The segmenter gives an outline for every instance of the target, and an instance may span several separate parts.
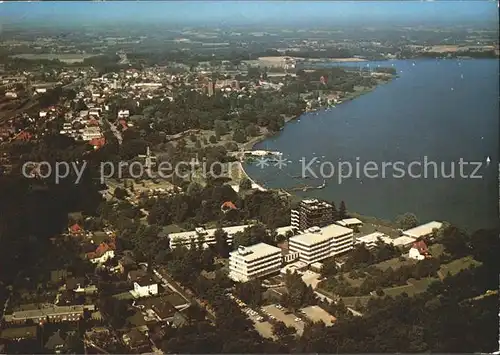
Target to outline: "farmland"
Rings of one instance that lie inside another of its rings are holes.
[[[93,54],[76,54],[66,53],[64,54],[21,54],[12,56],[12,57],[30,60],[58,60],[68,64],[79,63],[83,62],[84,59],[97,56]]]

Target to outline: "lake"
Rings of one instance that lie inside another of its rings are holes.
[[[279,134],[256,145],[254,149],[263,149],[282,152],[287,164],[280,169],[274,166],[260,168],[254,163],[245,165],[246,172],[258,182],[269,188],[299,189],[304,184],[317,186],[326,183],[326,188],[293,192],[302,197],[315,197],[339,203],[344,200],[349,210],[365,215],[392,220],[398,215],[408,212],[415,213],[421,222],[436,220],[448,221],[468,230],[496,226],[498,221],[499,89],[499,69],[497,60],[423,59],[363,63],[372,66],[393,66],[397,69],[399,77],[367,94],[333,108],[313,113],[305,113],[297,120],[288,123]],[[342,161],[342,175],[347,177],[351,166],[352,176],[340,179],[338,171]],[[311,177],[303,180],[303,173]],[[485,163],[490,156],[491,164]],[[360,63],[349,63],[357,67]],[[472,174],[479,164],[479,170]]]

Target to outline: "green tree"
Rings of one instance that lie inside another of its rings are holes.
[[[338,216],[339,220],[347,218],[347,211],[346,206],[344,201],[341,201],[338,213]]]
[[[232,139],[236,142],[238,143],[242,143],[246,142],[246,137],[244,132],[240,129],[236,129],[233,134],[233,135]]]
[[[242,283],[237,283],[235,288],[235,292],[238,298],[242,300],[253,307],[257,307],[261,305],[263,300],[262,295],[264,290],[259,279],[255,279],[250,281]]]
[[[252,189],[252,185],[251,181],[247,178],[244,178],[240,181],[239,186],[240,190],[243,191],[251,190]]]
[[[218,140],[215,135],[212,135],[209,137],[209,141],[212,145],[213,144],[217,143]]]
[[[406,213],[402,215],[397,217],[396,222],[401,229],[405,230],[413,228],[417,226],[418,226],[419,222],[415,214],[410,213]]]
[[[321,269],[321,276],[324,277],[331,277],[336,275],[338,271],[334,256],[329,258],[323,261],[323,265]]]

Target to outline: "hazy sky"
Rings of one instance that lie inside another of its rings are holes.
[[[498,17],[497,2],[491,1],[356,1],[349,2],[317,1],[222,1],[218,2],[208,1],[183,1],[161,2],[151,1],[117,2],[6,2],[0,3],[0,21],[4,24],[35,21],[54,23],[70,21],[74,23],[87,23],[97,21],[128,21],[178,23],[182,22],[204,24],[218,22],[253,23],[265,21],[273,24],[310,21],[319,20],[326,22],[361,21],[367,25],[371,22],[392,22],[407,23],[424,20],[434,22],[469,21],[495,21]]]

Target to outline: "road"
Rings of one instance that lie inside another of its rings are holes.
[[[181,285],[179,285],[176,281],[172,279],[170,275],[166,274],[164,270],[161,274],[157,269],[153,269],[153,273],[169,288],[173,291],[179,294],[186,299],[193,303],[197,303],[202,308],[207,310],[207,314],[206,318],[211,322],[215,322],[215,313],[209,308],[204,305],[200,300],[195,297],[190,295],[186,289]]]
[[[108,124],[113,134],[117,139],[120,146],[122,144],[123,138],[121,134],[118,130],[116,126],[115,125],[110,123],[107,119],[103,119],[104,122]]]

